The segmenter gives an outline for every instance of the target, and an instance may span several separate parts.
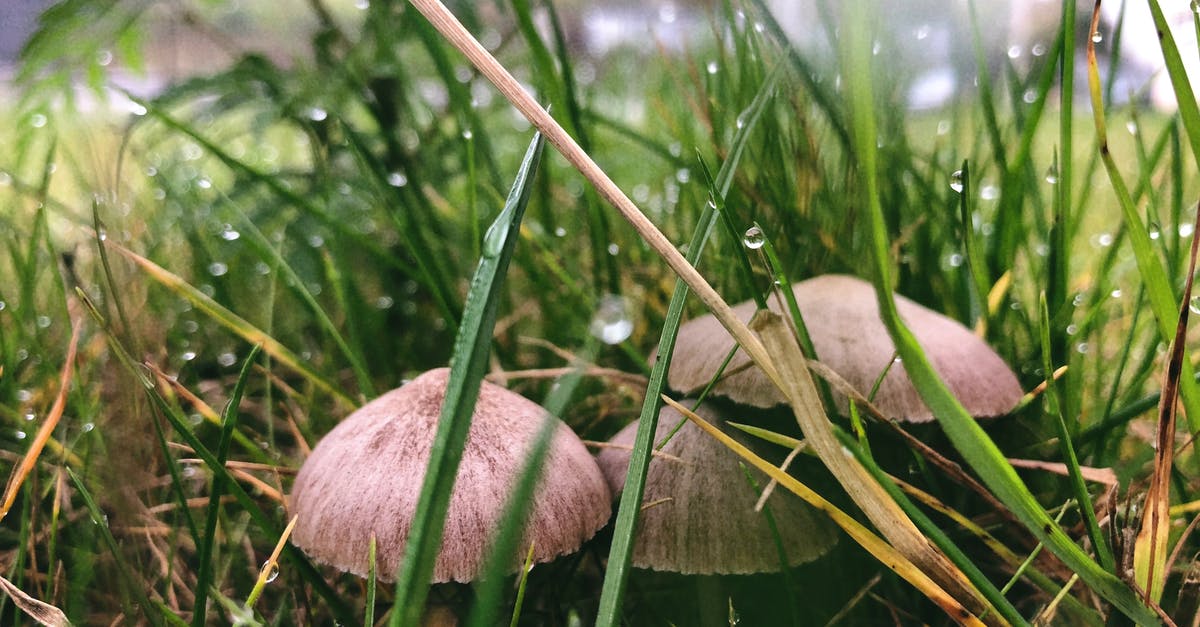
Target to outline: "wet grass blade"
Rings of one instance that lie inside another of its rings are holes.
[[[1143,281],[1150,307],[1154,314],[1161,339],[1165,342],[1172,341],[1177,320],[1175,298],[1172,292],[1172,284],[1154,247],[1147,229],[1112,155],[1109,150],[1105,112],[1101,98],[1099,72],[1094,43],[1090,38],[1087,46],[1089,87],[1101,158],[1124,216],[1123,226],[1127,232],[1138,269]],[[1194,434],[1200,433],[1200,387],[1196,386],[1194,368],[1186,358],[1182,365],[1179,392],[1183,400],[1190,431]],[[1098,28],[1099,15],[1098,7],[1092,18],[1092,31]],[[1195,115],[1200,126],[1200,111]],[[1158,5],[1152,2],[1152,9]]]
[[[658,398],[662,391],[673,354],[676,337],[690,287],[681,279],[677,279],[668,306],[657,349],[657,360],[652,368],[644,402],[639,417],[637,430],[614,528],[614,534],[602,590],[597,622],[598,627],[609,627],[619,624],[625,584],[628,578],[637,522],[641,509],[647,471],[654,442],[660,405]],[[728,192],[751,132],[757,124],[770,98],[770,89],[765,86],[747,110],[743,124],[736,134],[727,158],[709,186],[715,193],[712,204],[706,204],[699,217],[687,249],[686,262],[694,266],[698,263],[718,217],[717,206]]]
[[[863,1],[851,1],[847,6],[846,66],[842,73],[847,77],[861,190],[865,191],[867,223],[869,229],[870,251],[881,317],[903,361],[905,369],[924,402],[930,407],[946,435],[966,461],[1004,504],[1054,553],[1098,594],[1138,623],[1153,624],[1158,622],[1158,616],[1144,605],[1129,586],[1093,561],[1048,515],[991,439],[959,403],[934,370],[911,332],[900,318],[893,299],[889,242],[877,181],[877,155],[873,88],[870,82],[872,61],[867,9]]]
[[[1053,414],[1058,432],[1058,439],[1067,468],[1076,503],[1082,513],[1087,531],[1102,568],[1110,572],[1115,572],[1115,561],[1107,540],[1098,523],[1091,497],[1086,486],[1072,439],[1071,431],[1068,427],[1066,411],[1060,401],[1059,384],[1054,377],[1048,377],[1044,396],[1049,414]],[[1039,300],[1041,322],[1040,333],[1044,372],[1054,372],[1051,352],[1050,333],[1050,317],[1044,291]]]
[[[396,581],[396,602],[391,615],[391,627],[419,624],[442,536],[444,522],[483,375],[486,369],[501,288],[519,236],[519,227],[532,190],[531,180],[537,169],[544,142],[540,132],[532,140],[526,152],[505,206],[485,235],[483,253],[469,289],[463,317],[450,363],[450,373],[439,423],[409,536],[404,559]]]
[[[211,483],[208,508],[203,538],[197,548],[199,561],[192,623],[193,627],[201,627],[207,622],[207,596],[213,573],[213,551],[216,540],[216,528],[221,509],[221,498],[225,491],[225,476],[214,473]],[[261,350],[260,346],[255,346],[247,357],[242,367],[224,412],[221,428],[221,433],[215,460],[223,467],[228,457],[233,433],[237,427],[241,400],[254,362]]]

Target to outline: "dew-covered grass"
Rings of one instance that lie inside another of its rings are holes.
[[[242,12],[218,2],[145,9],[141,3],[68,1],[48,12],[2,103],[0,177],[0,468],[16,477],[0,531],[1,577],[80,624],[350,624],[400,620],[395,588],[322,567],[285,542],[274,574],[259,578],[291,520],[285,495],[309,450],[352,409],[451,358],[558,412],[584,440],[602,442],[643,413],[644,397],[662,383],[646,357],[704,308],[695,297],[673,299],[677,276],[577,170],[548,146],[527,186],[528,204],[495,289],[480,297],[477,273],[495,251],[486,233],[505,205],[535,130],[414,9],[400,2],[304,4],[302,18]],[[1107,105],[1108,151],[1128,188],[1132,210],[1122,208],[1101,158],[1084,80],[1059,73],[1061,39],[1042,42],[1041,54],[1009,55],[933,109],[907,106],[915,68],[893,68],[913,34],[882,31],[865,82],[841,80],[859,67],[839,50],[790,46],[758,2],[716,3],[694,11],[705,28],[677,45],[632,46],[590,56],[571,35],[579,5],[514,2],[456,3],[454,11],[730,304],[764,296],[774,281],[845,272],[872,281],[886,264],[897,292],[972,327],[1011,365],[1028,397],[1012,414],[980,423],[1002,456],[994,461],[938,423],[900,427],[834,416],[835,432],[929,536],[941,528],[954,563],[987,579],[1011,605],[982,617],[989,624],[1054,614],[1052,624],[1102,624],[1127,597],[1142,503],[1153,469],[1157,404],[1185,279],[1198,190],[1185,119],[1122,100]],[[686,576],[625,567],[618,550],[634,527],[629,505],[576,554],[489,583],[422,585],[427,615],[528,624],[950,624],[952,619],[924,593],[845,534],[826,555],[780,574]],[[1189,525],[1198,509],[1189,433],[1200,418],[1181,411],[1170,493],[1170,561],[1159,605],[1166,616],[1189,621],[1198,608]],[[251,30],[270,43],[273,23],[293,29],[283,55],[240,44],[151,95],[117,89],[123,73],[155,65],[163,23],[229,43]],[[755,413],[708,400],[756,430],[756,450],[777,465],[800,433],[786,408]],[[1101,574],[1073,581],[1068,547],[1047,545],[1012,500],[1018,486]],[[797,459],[792,474],[862,524],[871,524],[817,455]],[[864,181],[861,86],[870,86],[879,213]],[[1088,480],[1082,508],[1064,438],[1085,470],[1110,468],[1118,486]],[[27,622],[31,604],[12,593],[0,598],[0,623]],[[979,462],[1025,460],[1006,493]],[[471,357],[454,342],[477,332],[491,337],[490,349]],[[1084,33],[1065,46],[1082,78]],[[29,451],[40,451],[26,476],[17,471]],[[38,430],[61,411],[47,438]],[[1060,374],[1046,394],[1047,369]]]

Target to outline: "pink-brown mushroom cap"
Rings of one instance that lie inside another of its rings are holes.
[[[328,433],[314,449],[295,479],[291,500],[291,511],[299,517],[291,541],[318,561],[363,577],[367,574],[369,541],[373,533],[377,543],[377,576],[390,582],[400,566],[445,394],[448,369],[431,370],[361,407]],[[448,510],[442,544],[434,569],[433,582],[471,581],[479,575],[493,535],[498,530],[507,498],[520,477],[545,412],[540,406],[499,386],[483,382]],[[608,521],[611,512],[610,492],[594,460],[578,437],[560,421],[548,453],[525,527],[524,546],[535,545],[535,560],[540,563],[576,550]]]
[[[865,395],[894,357],[895,347],[880,317],[875,291],[871,283],[846,275],[825,275],[794,284],[793,291],[819,360]],[[894,298],[900,315],[949,389],[972,415],[979,417],[999,416],[1011,410],[1024,394],[1014,373],[991,348],[960,323],[898,295]],[[712,315],[704,315],[681,325],[668,379],[672,388],[689,392],[705,386],[734,345],[734,340]],[[747,405],[764,408],[786,403],[782,395],[757,367],[745,368],[750,358],[740,350],[725,370],[733,373],[716,383],[713,393]],[[923,403],[900,362],[888,369],[873,402],[887,416],[913,422],[926,422],[934,419],[931,410]],[[756,309],[755,302],[749,301],[732,307],[739,319],[749,321]],[[769,307],[780,313],[778,299],[770,298]],[[841,409],[845,410],[844,397],[837,398]]]
[[[648,471],[643,502],[646,508],[640,515],[632,559],[635,567],[689,574],[744,574],[781,571],[781,564],[774,538],[764,514],[753,510],[760,494],[748,482],[738,456],[690,422],[686,422],[660,452],[676,457],[653,456]],[[768,499],[790,567],[814,560],[830,549],[837,541],[836,531],[825,516],[785,490],[779,487]],[[633,422],[612,438],[597,460],[614,493],[622,490],[638,422]],[[683,417],[670,406],[661,409],[655,439],[656,446]],[[702,406],[697,414],[715,424],[723,423],[714,411]],[[761,488],[767,486],[768,478],[757,470],[750,470]]]

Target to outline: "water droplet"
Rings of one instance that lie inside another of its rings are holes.
[[[1052,165],[1048,169],[1045,176],[1045,181],[1049,184],[1054,185],[1058,183],[1059,179],[1058,171],[1056,167]]]
[[[607,253],[612,256],[618,255],[620,251],[619,245],[615,243],[609,243],[606,249]]]
[[[1078,333],[1078,326],[1073,323],[1067,326],[1065,330],[1068,336],[1072,336]]]
[[[995,200],[999,195],[999,189],[994,185],[984,185],[980,191],[980,198],[984,200]]]
[[[958,193],[962,193],[964,187],[963,174],[961,170],[956,170],[951,175],[949,185],[952,190]]]
[[[279,574],[279,568],[276,562],[270,560],[262,565],[262,570],[266,571],[265,580],[268,584],[276,580]]]
[[[1008,47],[1007,52],[1007,56],[1011,59],[1016,59],[1021,56],[1022,50],[1020,46],[1015,44]]]
[[[1132,135],[1137,135],[1139,129],[1137,122],[1133,120],[1128,120],[1125,125],[1126,130]]]
[[[964,256],[959,253],[952,253],[947,257],[947,262],[950,267],[955,268],[962,266],[964,260]]]
[[[14,435],[18,440],[22,440],[26,438],[28,434],[24,431],[20,430],[16,430],[14,434]]]
[[[565,236],[567,232],[564,227],[559,226],[555,228],[554,232],[555,236],[560,237],[560,238]]]
[[[1096,239],[1096,243],[1101,247],[1108,247],[1112,245],[1114,241],[1114,236],[1110,233],[1105,232],[1098,235]]]
[[[186,362],[194,360],[197,356],[197,353],[191,350],[183,352],[180,356],[181,360]]]
[[[1193,296],[1189,301],[1189,309],[1193,314],[1200,315],[1200,296]]]
[[[937,128],[936,133],[940,136],[948,134],[951,128],[951,124],[949,120],[940,120],[937,124]]]
[[[30,116],[30,124],[35,128],[41,128],[47,125],[48,120],[45,114],[37,113]]]
[[[369,9],[370,5],[370,0],[356,0],[354,4],[355,8],[361,10],[365,10]]]
[[[633,330],[633,322],[630,315],[630,306],[628,300],[620,296],[610,294],[602,297],[590,324],[589,329],[591,334],[605,343],[611,345],[619,344],[629,338]]]
[[[1097,30],[1092,33],[1091,37],[1091,41],[1096,44],[1100,44],[1103,40],[1103,36],[1101,32]]]
[[[1121,289],[1117,288],[1118,289],[1114,289],[1110,292],[1110,296],[1114,299],[1118,299],[1122,297],[1123,293]]]
[[[706,70],[708,74],[712,75],[718,72],[719,67],[716,61],[709,61],[706,65]]]
[[[385,295],[379,297],[375,299],[374,304],[375,307],[382,310],[389,309],[394,305],[394,299],[389,296]]]
[[[83,433],[89,433],[95,429],[95,424],[91,422],[87,422],[82,425],[81,429]]]
[[[36,325],[40,328],[47,328],[51,325],[52,321],[50,317],[45,315],[39,315],[36,319]]]
[[[110,50],[102,49],[96,54],[96,63],[101,66],[107,66],[111,64],[113,60],[113,55]]]
[[[36,416],[32,412],[28,412],[22,417],[27,421],[32,421],[34,420]]]
[[[1178,231],[1180,238],[1187,238],[1193,235],[1194,231],[1194,224],[1190,223],[1179,224]]]
[[[236,355],[232,352],[223,352],[217,358],[217,363],[224,367],[228,367],[232,366],[236,363],[237,359]]]
[[[675,179],[681,184],[687,184],[690,180],[690,170],[687,168],[681,168],[676,171]]]
[[[307,116],[310,120],[319,122],[327,119],[328,113],[325,109],[318,107],[311,107],[307,112]]]
[[[205,177],[200,177],[196,182],[197,187],[204,189],[210,189],[212,186],[211,180]]]
[[[221,238],[226,241],[233,241],[240,238],[240,232],[235,229],[229,224],[224,224],[220,233]]]
[[[1076,352],[1082,354],[1086,354],[1089,350],[1089,344],[1085,342],[1081,342],[1076,344],[1075,348]]]
[[[471,140],[473,137],[473,132],[469,129],[464,129],[461,134],[462,138],[466,140]]]
[[[308,245],[313,248],[319,248],[323,246],[325,242],[324,238],[319,235],[312,235],[307,238]]]
[[[21,402],[28,402],[32,399],[33,395],[31,390],[25,389],[19,389],[17,392],[17,400]]]
[[[1156,222],[1150,222],[1148,226],[1148,234],[1151,240],[1156,240],[1160,238],[1161,234],[1161,230],[1159,226]]]
[[[398,188],[406,186],[408,182],[407,176],[399,172],[392,172],[387,177],[388,184]]]
[[[228,270],[227,264],[220,262],[214,262],[208,265],[208,272],[215,277],[219,277],[227,274]]]
[[[763,247],[765,243],[765,236],[762,230],[759,226],[755,225],[746,230],[743,237],[743,243],[749,250],[757,250]]]
[[[739,115],[736,119],[736,128],[740,129],[744,127],[746,122],[743,116]]]

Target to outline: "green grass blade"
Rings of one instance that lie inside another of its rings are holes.
[[[544,141],[539,132],[530,143],[505,206],[485,236],[482,256],[472,281],[450,364],[450,374],[438,427],[409,536],[405,557],[396,581],[396,602],[391,617],[391,627],[419,624],[442,535],[444,522],[480,386],[486,367],[501,289],[519,234],[520,223],[532,190],[532,178],[537,169]]]
[[[558,419],[581,379],[582,371],[576,368],[557,382],[544,404],[545,416],[533,444],[530,448],[519,478],[505,504],[501,519],[503,523],[497,531],[481,576],[481,582],[476,588],[476,602],[468,622],[468,627],[490,627],[497,623],[505,583],[525,527],[526,519],[533,503],[534,490],[542,474],[545,458],[560,423]],[[581,363],[590,363],[595,352],[595,341],[581,356]]]
[[[668,306],[657,350],[657,360],[652,368],[634,442],[614,528],[614,533],[600,599],[596,627],[612,627],[620,623],[626,582],[629,575],[636,526],[640,511],[661,402],[660,397],[673,353],[677,333],[689,289],[681,279],[677,279]],[[749,109],[750,113],[736,135],[728,157],[713,180],[712,187],[721,194],[710,204],[706,204],[700,215],[687,249],[686,261],[695,267],[698,262],[717,219],[716,200],[723,201],[750,135],[761,115],[760,107],[764,107],[769,97],[763,89]]]
[[[107,516],[98,506],[83,481],[68,465],[65,470],[78,491],[93,522],[100,530],[101,537],[113,558],[120,576],[128,590],[132,594],[140,607],[141,614],[152,626],[162,625],[162,610],[160,606],[152,603],[143,588],[141,582],[134,577],[109,527]]]
[[[1088,535],[1097,554],[1101,567],[1106,571],[1115,572],[1115,561],[1106,536],[1100,528],[1093,505],[1081,472],[1064,408],[1060,402],[1059,384],[1054,377],[1048,377],[1044,397],[1046,401],[1048,412],[1054,415],[1060,444],[1077,504],[1083,516]],[[1044,372],[1055,372],[1051,354],[1050,331],[1050,318],[1045,293],[1041,293],[1039,302],[1041,323],[1040,332]]]
[[[207,622],[207,611],[208,591],[213,575],[213,553],[216,540],[216,528],[221,508],[220,500],[225,491],[224,474],[214,474],[211,483],[208,508],[203,538],[198,547],[199,570],[198,570],[192,623],[193,627],[201,627]],[[223,416],[221,434],[215,460],[224,467],[228,456],[233,433],[237,428],[240,403],[255,360],[261,351],[260,346],[255,346],[247,357],[239,374]]]
[[[1143,280],[1151,309],[1154,313],[1161,340],[1168,343],[1173,339],[1177,320],[1175,296],[1161,258],[1157,255],[1145,224],[1109,149],[1103,104],[1100,97],[1099,71],[1095,55],[1095,44],[1089,39],[1088,50],[1088,74],[1093,113],[1101,157],[1125,219],[1123,224],[1128,233],[1138,270]],[[1189,359],[1184,356],[1179,391],[1186,412],[1190,433],[1200,434],[1200,389],[1195,382],[1195,371]],[[1200,143],[1200,108],[1196,112],[1196,141]],[[1200,155],[1200,144],[1193,143],[1196,153]],[[1193,94],[1185,83],[1183,87],[1188,95]],[[1154,12],[1158,5],[1151,0],[1151,8]],[[1180,85],[1176,83],[1177,93],[1182,94]],[[1164,54],[1167,54],[1168,44],[1164,42]],[[1098,18],[1096,14],[1093,18],[1093,27]],[[1181,116],[1186,105],[1181,103]],[[1189,140],[1193,136],[1189,129]],[[1155,18],[1161,17],[1160,10]],[[1197,106],[1192,102],[1193,110]]]
[[[233,479],[223,464],[219,463],[217,457],[195,434],[189,427],[186,418],[168,404],[156,391],[154,385],[137,366],[123,345],[110,332],[107,336],[109,346],[143,389],[149,401],[170,424],[187,446],[191,448],[215,477],[220,476],[230,493],[247,512],[254,523],[268,536],[277,538],[281,536],[280,531],[239,483]],[[297,567],[301,575],[325,601],[338,621],[347,624],[354,623],[354,616],[299,549],[289,544],[286,550],[292,564]],[[81,291],[77,291],[92,315],[103,322],[100,314]]]
[[[905,369],[924,402],[929,406],[951,442],[989,488],[1053,552],[1097,593],[1139,623],[1156,624],[1158,616],[1144,605],[1129,586],[1093,561],[1047,514],[992,440],[958,402],[933,369],[914,337],[899,317],[892,294],[889,244],[877,181],[877,156],[873,93],[871,82],[871,51],[866,2],[858,0],[848,3],[846,66],[842,72],[847,79],[861,187],[865,192],[870,239],[870,249],[881,316],[901,356]]]

